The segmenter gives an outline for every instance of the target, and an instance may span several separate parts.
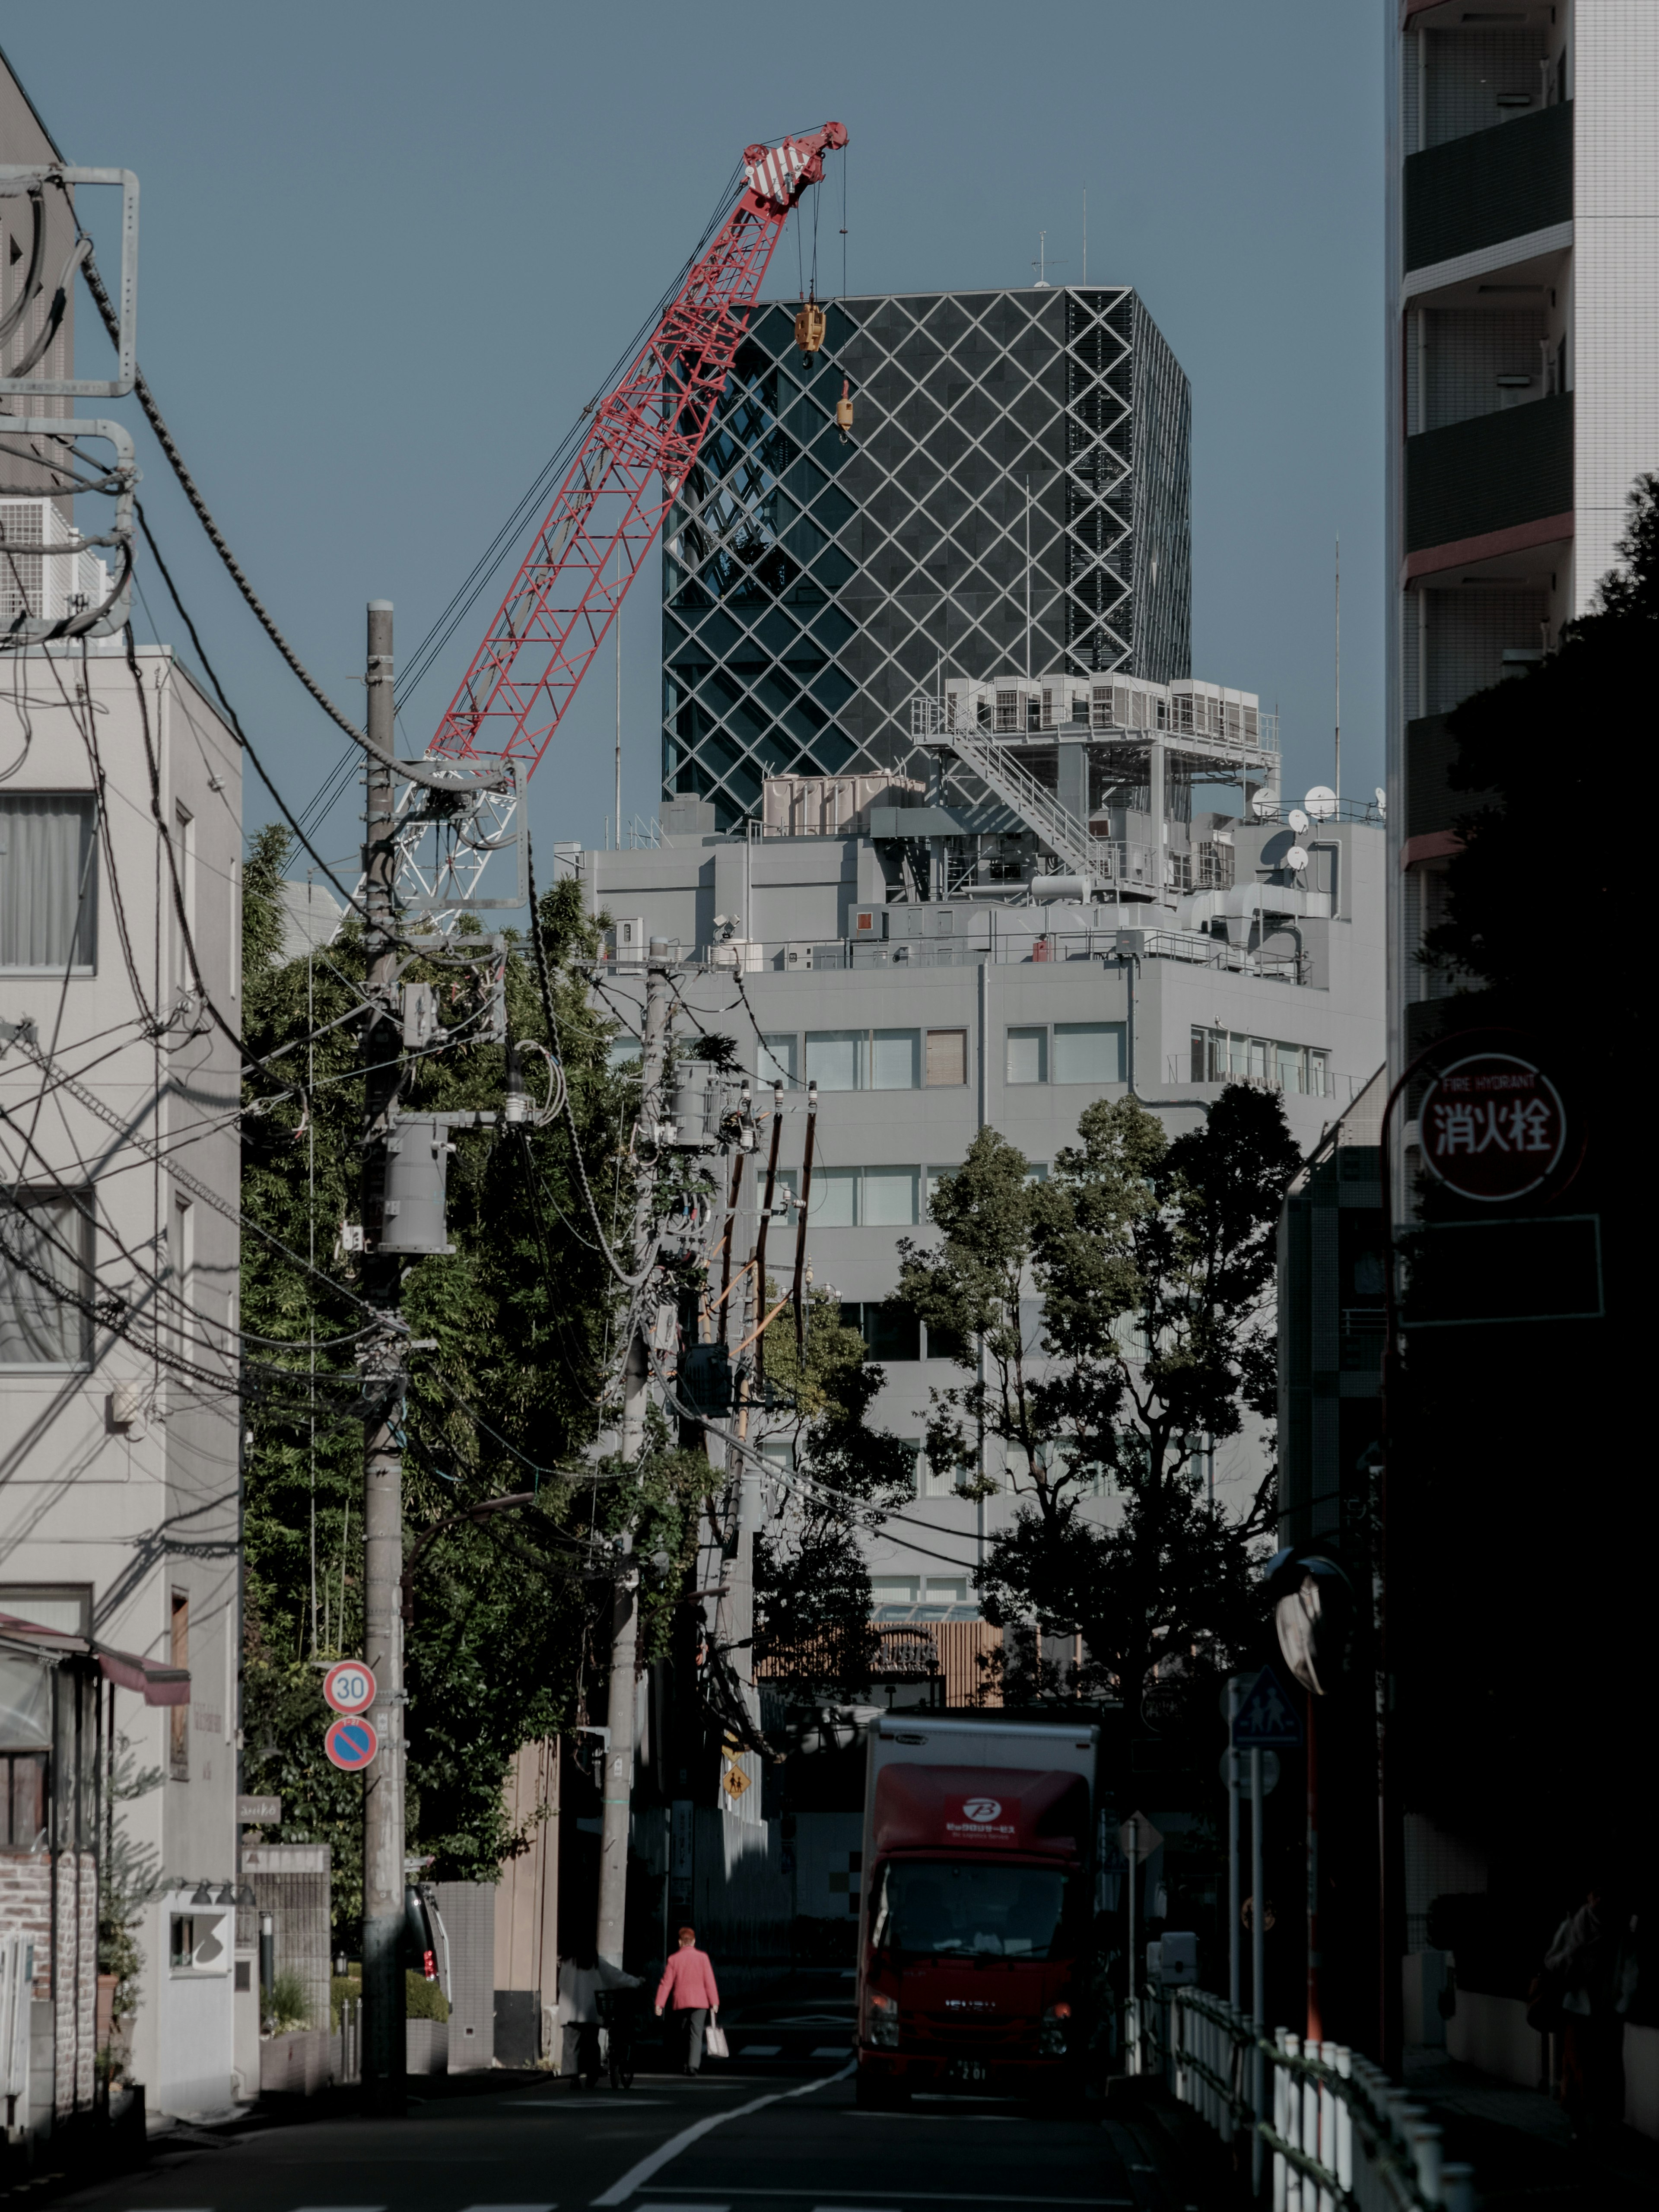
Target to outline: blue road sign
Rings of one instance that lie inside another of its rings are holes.
[[[1302,1723],[1291,1701],[1271,1667],[1263,1668],[1240,1707],[1233,1723],[1233,1743],[1239,1750],[1296,1748],[1303,1742]]]
[[[361,1771],[371,1763],[379,1751],[378,1735],[371,1723],[363,1716],[349,1716],[333,1721],[325,1735],[325,1752],[332,1763],[347,1771]]]

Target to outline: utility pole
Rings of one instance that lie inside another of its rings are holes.
[[[404,1375],[402,1328],[397,1318],[402,1255],[380,1252],[386,1156],[401,1077],[401,1028],[394,1008],[396,846],[392,762],[394,742],[392,605],[380,599],[368,605],[367,729],[371,748],[368,761],[364,865],[369,1012],[363,1035],[365,1085],[362,1182],[365,1291],[378,1324],[365,1350],[364,1655],[378,1685],[372,1717],[380,1747],[364,1778],[363,2037],[362,2072],[368,2107],[384,2115],[405,2110],[404,1991],[402,1948],[404,1907],[405,1794],[400,1581],[403,1571],[402,1465],[398,1437]]]
[[[608,1718],[611,1741],[604,1759],[601,1818],[601,1856],[596,1937],[597,1955],[615,1966],[622,1965],[625,1928],[627,1862],[635,1748],[637,1571],[631,1563],[632,1528],[625,1532],[613,1607]],[[667,940],[653,938],[647,947],[640,1119],[643,1144],[636,1170],[630,1269],[637,1276],[647,1269],[654,1243],[654,1187],[658,1126],[665,1117],[663,1093],[672,1011],[669,982],[672,957]],[[642,1449],[649,1366],[644,1333],[652,1321],[636,1310],[624,1360],[620,1448],[623,1462],[636,1461]]]

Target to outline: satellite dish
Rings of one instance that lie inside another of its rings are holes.
[[[1312,787],[1304,795],[1304,805],[1310,816],[1316,820],[1325,820],[1337,814],[1339,804],[1335,792],[1330,787],[1321,785]]]
[[[1297,873],[1305,870],[1309,864],[1309,854],[1306,849],[1298,844],[1292,846],[1284,856],[1283,865]]]
[[[1375,802],[1380,817],[1386,818],[1387,798],[1385,790],[1379,787],[1375,789]]]
[[[1259,819],[1265,817],[1273,803],[1264,789],[1258,788],[1252,793],[1250,801],[1251,811]]]
[[[1290,827],[1299,836],[1310,827],[1310,817],[1300,808],[1292,808],[1286,818]]]

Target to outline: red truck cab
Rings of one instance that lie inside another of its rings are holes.
[[[1094,1729],[894,1715],[883,1716],[872,1732],[860,1929],[857,2090],[860,2103],[884,2105],[922,2088],[1028,2097],[1065,2087],[1082,2057],[1084,1954],[1091,1920]]]

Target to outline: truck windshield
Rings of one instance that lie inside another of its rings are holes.
[[[879,1871],[871,1922],[874,1948],[924,1955],[981,1955],[1047,1959],[1058,1937],[1065,1894],[1065,1877],[1058,1872],[966,1863],[887,1863]]]

